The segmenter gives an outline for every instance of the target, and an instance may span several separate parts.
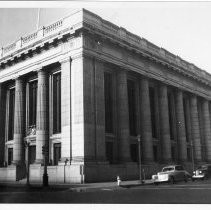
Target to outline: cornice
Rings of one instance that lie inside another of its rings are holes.
[[[211,74],[197,67],[193,64],[188,62],[164,49],[157,46],[143,38],[131,33],[125,29],[105,20],[89,11],[84,10],[85,15],[84,16],[84,22],[83,26],[91,35],[96,34],[102,39],[106,40],[106,39],[122,47],[135,52],[142,55],[142,56],[168,67],[177,72],[184,75],[192,78],[207,85],[211,86]]]
[[[95,34],[102,40],[108,40],[111,42],[116,44],[121,47],[139,54],[144,57],[169,68],[185,76],[190,77],[195,80],[208,86],[211,86],[211,74],[197,67],[193,64],[185,61],[181,58],[171,53],[166,50],[155,45],[147,40],[129,32],[125,29],[103,19],[99,16],[85,9],[81,9],[74,12],[68,16],[49,25],[45,26],[34,32],[26,36],[22,37],[17,41],[7,46],[0,49],[0,68],[4,68],[5,64],[9,65],[16,64],[20,60],[27,56],[33,56],[33,54],[38,54],[42,52],[42,50],[46,50],[50,47],[54,46],[71,36],[76,36],[76,31],[81,30],[88,31],[91,35]]]

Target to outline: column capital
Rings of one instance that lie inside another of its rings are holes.
[[[42,71],[44,68],[45,67],[40,64],[36,65],[38,66],[32,71],[37,72]]]
[[[59,62],[60,64],[68,62],[71,62],[72,60],[72,58],[70,57],[64,57],[66,58],[62,58]]]

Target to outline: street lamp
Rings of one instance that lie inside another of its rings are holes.
[[[141,137],[140,133],[137,137],[138,141],[138,155],[139,161],[138,159],[139,171],[139,178],[141,183],[143,183],[142,178],[142,174],[141,159]]]
[[[28,139],[25,141],[24,140],[25,146],[25,147],[27,150],[27,154],[26,169],[26,175],[27,181],[26,185],[29,186],[30,186],[29,177],[30,169],[29,154],[29,147],[30,143]]]
[[[48,181],[47,166],[47,160],[48,150],[48,146],[46,145],[45,144],[42,148],[42,152],[44,156],[44,166],[43,181],[43,187],[48,187]]]
[[[195,168],[194,157],[194,153],[193,142],[191,139],[191,153],[192,165],[192,169],[194,173]]]

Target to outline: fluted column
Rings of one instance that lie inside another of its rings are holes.
[[[66,159],[70,160],[71,158],[71,58],[69,57],[60,61],[61,65],[61,160],[63,163]]]
[[[49,144],[49,111],[48,92],[48,76],[47,72],[42,69],[41,68],[38,72],[38,81],[37,100],[37,113],[36,132],[36,163],[43,163],[44,158],[42,152],[42,146],[46,145],[48,148]]]
[[[187,159],[187,154],[186,137],[185,123],[184,116],[183,98],[183,94],[181,90],[178,90],[176,93],[176,110],[177,128],[178,145],[178,149],[179,157],[178,157],[180,161],[186,161]]]
[[[203,100],[202,107],[202,112],[204,124],[204,137],[205,141],[206,155],[206,159],[207,161],[211,161],[211,134],[210,121],[209,104],[207,100]]]
[[[159,88],[159,100],[160,126],[160,135],[162,147],[162,157],[163,161],[167,162],[171,160],[171,145],[170,134],[169,117],[168,100],[167,93],[167,89],[166,85],[161,85]]]
[[[141,117],[141,137],[143,144],[142,152],[143,158],[145,162],[151,162],[154,160],[153,155],[153,146],[152,137],[151,118],[150,106],[149,91],[149,87],[148,80],[144,78],[142,80],[141,78],[140,89],[140,101],[141,107],[140,105]]]
[[[21,164],[23,160],[24,148],[24,105],[24,83],[22,79],[21,78],[17,78],[15,82],[15,101],[14,120],[14,134],[13,157],[13,163],[16,164]]]
[[[119,148],[119,157],[120,161],[129,161],[131,160],[130,153],[129,124],[129,115],[128,98],[127,79],[127,75],[126,71],[122,70],[121,69],[118,73],[117,78],[117,100],[118,120],[118,128]]]
[[[200,135],[199,120],[198,116],[197,101],[197,97],[195,96],[191,96],[190,101],[191,120],[191,125],[192,139],[193,143],[194,157],[195,161],[200,162],[201,160],[201,148]]]

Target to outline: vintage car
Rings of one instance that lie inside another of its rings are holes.
[[[200,166],[194,171],[193,172],[192,181],[199,179],[204,180],[204,179],[208,179],[211,175],[211,164],[205,164]]]
[[[184,170],[183,166],[179,165],[171,165],[164,167],[161,172],[158,172],[157,175],[152,175],[152,179],[156,185],[157,184],[163,182],[167,182],[173,184],[177,181],[183,181],[187,182],[190,177],[191,179],[191,175],[188,172]]]

